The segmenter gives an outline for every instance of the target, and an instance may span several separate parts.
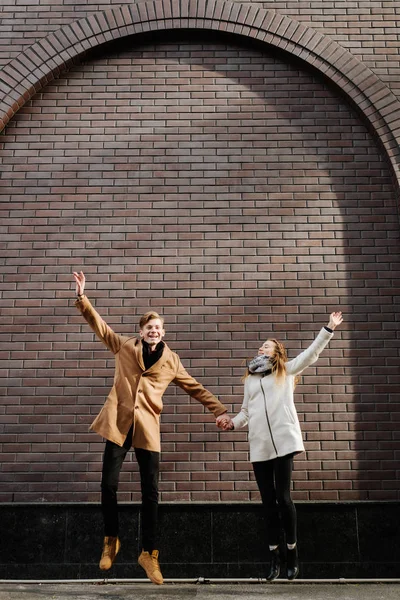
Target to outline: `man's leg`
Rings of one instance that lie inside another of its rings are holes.
[[[119,531],[117,496],[119,477],[120,471],[128,450],[131,446],[133,428],[132,426],[122,447],[110,441],[106,442],[103,458],[103,463],[101,487],[101,502],[104,525],[104,538],[103,551],[99,567],[103,570],[107,570],[111,567],[120,548],[120,542],[118,537]]]
[[[139,558],[139,563],[144,569],[147,575],[152,582],[158,584],[163,584],[163,579],[158,560],[158,494],[159,464],[160,456],[158,452],[154,452],[138,448],[135,448],[135,453],[139,465],[141,481],[142,501],[142,552]]]

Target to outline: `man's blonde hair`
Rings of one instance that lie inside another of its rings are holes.
[[[153,311],[148,311],[142,316],[139,322],[139,326],[141,330],[150,320],[157,319],[161,320],[163,326],[164,324],[164,319],[157,312]]]

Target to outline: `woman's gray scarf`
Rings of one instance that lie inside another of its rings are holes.
[[[264,355],[259,355],[249,361],[247,366],[250,373],[255,374],[269,375],[272,371],[272,365],[268,357]]]

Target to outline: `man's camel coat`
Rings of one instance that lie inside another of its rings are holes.
[[[166,344],[161,357],[150,369],[146,370],[143,361],[142,342],[139,338],[122,336],[115,333],[105,322],[95,310],[87,297],[84,295],[79,297],[75,304],[98,337],[115,356],[115,366],[114,383],[102,409],[90,427],[104,438],[122,446],[132,424],[134,425],[132,445],[135,447],[160,452],[160,416],[163,406],[162,397],[167,387],[171,382],[179,386],[192,397],[199,401],[217,417],[227,410],[225,406],[190,375],[184,368],[178,355],[172,351]]]

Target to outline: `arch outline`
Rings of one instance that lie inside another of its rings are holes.
[[[364,116],[384,148],[393,170],[398,190],[400,189],[400,103],[396,97],[377,75],[347,50],[325,35],[287,16],[249,4],[226,0],[149,0],[135,4],[118,6],[108,10],[94,13],[64,26],[28,47],[0,71],[0,132],[27,101],[87,53],[100,45],[126,37],[146,32],[179,29],[197,29],[217,31],[251,38],[286,52],[310,65],[338,87],[358,108]]]

